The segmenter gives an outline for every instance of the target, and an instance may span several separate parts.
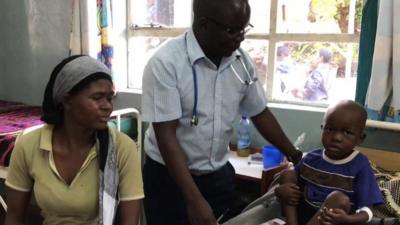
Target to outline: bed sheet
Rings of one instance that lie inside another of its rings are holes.
[[[37,106],[31,106],[16,102],[9,102],[0,100],[0,166],[8,166],[9,160],[17,135],[25,129],[37,125],[44,123],[40,119],[42,112],[41,107]]]

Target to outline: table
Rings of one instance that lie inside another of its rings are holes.
[[[248,157],[239,157],[236,152],[237,151],[230,151],[229,154],[229,162],[231,163],[235,170],[237,177],[244,179],[246,179],[256,181],[261,181],[263,169],[263,165],[261,164],[248,164]]]
[[[262,164],[248,164],[248,157],[241,157],[237,156],[236,151],[229,151],[229,161],[235,169],[236,175],[237,178],[251,181],[260,182],[260,191],[262,195],[267,191],[269,186],[273,180],[274,175],[279,172],[288,167],[288,163],[283,163],[279,166],[268,169],[264,169]]]

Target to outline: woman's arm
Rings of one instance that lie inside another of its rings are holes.
[[[129,201],[121,201],[119,204],[118,209],[120,220],[120,221],[119,225],[138,225],[139,223],[140,211],[142,203],[142,200],[133,200]]]
[[[23,223],[25,219],[25,213],[28,206],[30,200],[31,192],[23,192],[12,189],[8,187],[6,187],[6,194],[7,212],[5,220],[5,225],[18,225],[23,224]]]
[[[117,159],[119,178],[118,189],[120,201],[119,201],[117,213],[117,220],[113,223],[116,225],[138,225],[142,206],[142,200],[144,196],[140,159],[140,153],[137,148],[132,139],[126,135],[120,132],[113,130],[116,139],[117,155]]]

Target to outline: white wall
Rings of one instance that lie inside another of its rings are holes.
[[[0,60],[1,64],[0,71],[0,99],[7,100],[20,101],[32,104],[40,104],[45,85],[50,75],[51,70],[55,64],[68,55],[68,43],[70,28],[71,0],[1,0],[0,5],[0,27],[1,31],[0,40],[1,49],[0,54]]]

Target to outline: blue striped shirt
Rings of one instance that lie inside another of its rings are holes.
[[[367,157],[358,151],[355,151],[350,155],[344,159],[338,160],[332,160],[326,156],[323,149],[317,149],[307,154],[296,166],[296,171],[299,177],[299,181],[304,185],[304,195],[305,201],[316,208],[319,208],[325,200],[328,195],[333,191],[340,191],[346,194],[350,199],[351,204],[354,210],[364,207],[367,207],[383,203],[382,196],[375,177]]]

